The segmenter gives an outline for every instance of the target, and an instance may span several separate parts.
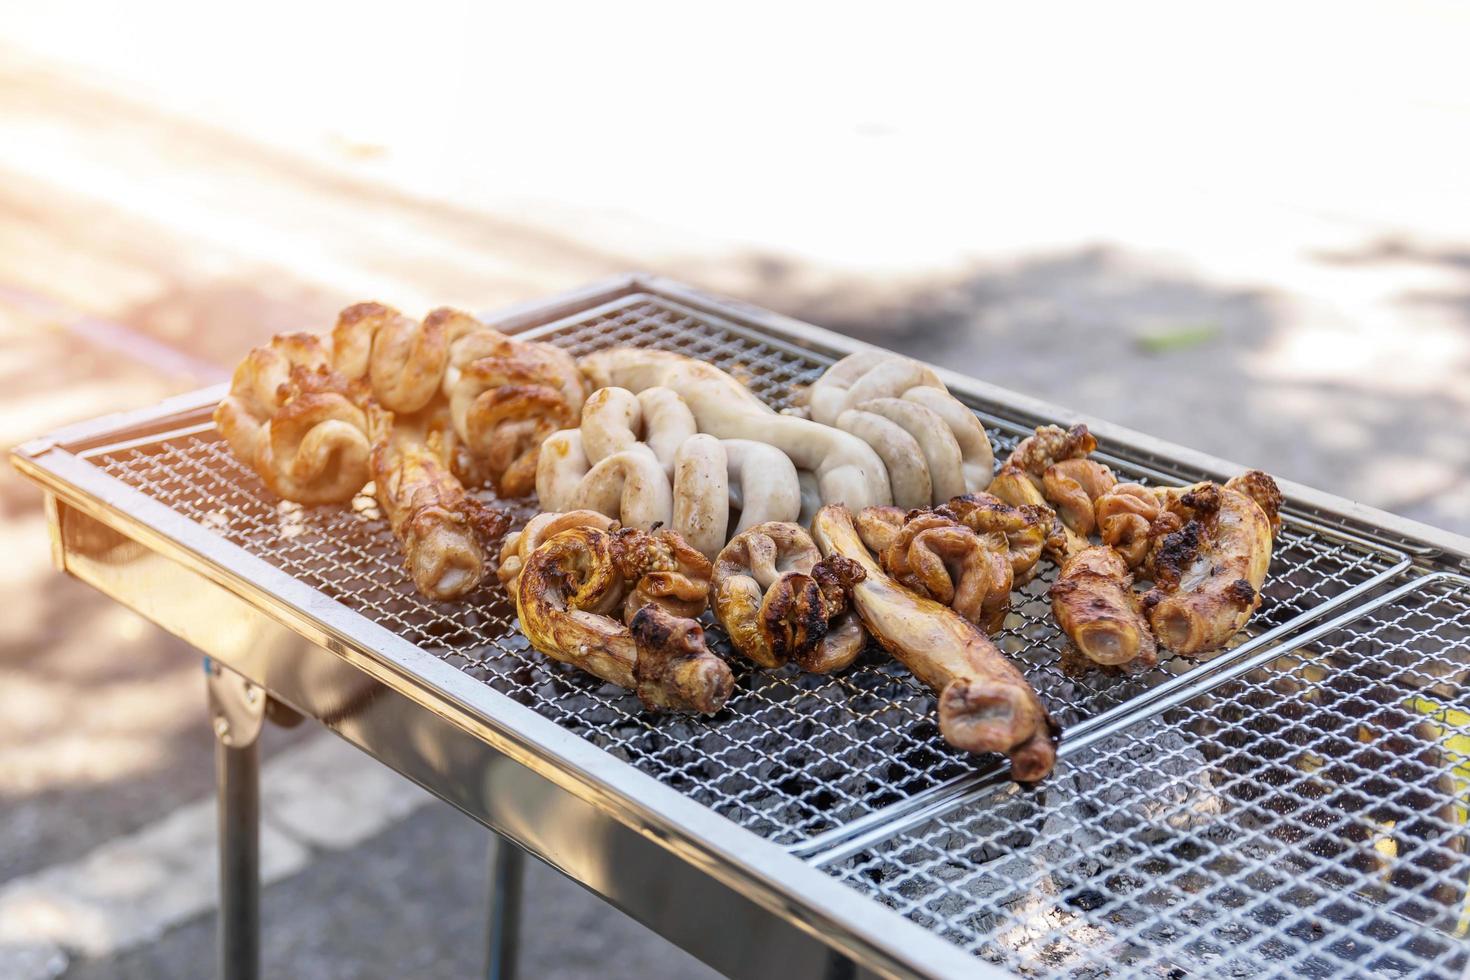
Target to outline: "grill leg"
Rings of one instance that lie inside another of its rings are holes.
[[[216,746],[220,883],[218,933],[219,976],[224,980],[255,980],[259,975],[259,763],[257,742],[241,748],[234,748],[217,739]]]
[[[488,945],[486,974],[489,980],[515,980],[517,964],[521,900],[525,856],[522,850],[507,840],[491,834],[491,880],[489,900]]]
[[[224,980],[256,980],[260,973],[259,938],[259,771],[258,736],[263,723],[268,699],[263,689],[205,657],[206,684],[216,747],[215,753],[218,813],[219,907],[217,944],[219,976]]]

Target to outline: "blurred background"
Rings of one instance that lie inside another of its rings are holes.
[[[8,446],[62,424],[222,380],[246,349],[282,329],[326,329],[341,306],[371,297],[420,315],[436,304],[488,310],[631,269],[648,269],[773,308],[1051,401],[1463,534],[1470,526],[1470,154],[1469,12],[1454,3],[1013,6],[861,5],[480,5],[424,0],[378,17],[361,4],[11,3],[0,20],[0,436]],[[10,600],[0,647],[0,977],[194,977],[212,970],[211,748],[196,657],[180,643],[50,568],[39,494],[0,470],[0,589]],[[265,963],[301,976],[460,976],[479,969],[486,834],[318,731],[302,728],[267,739]],[[526,976],[698,976],[704,969],[547,871],[528,885]]]

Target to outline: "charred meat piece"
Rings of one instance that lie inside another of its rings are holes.
[[[1182,490],[1167,490],[1166,509],[1154,523],[1154,538],[1146,566],[1154,585],[1141,602],[1158,642],[1177,653],[1192,656],[1222,648],[1246,623],[1260,603],[1260,591],[1271,559],[1272,539],[1270,519],[1251,496],[1207,481]]]
[[[497,576],[506,593],[514,601],[516,596],[519,576],[526,560],[544,540],[572,527],[589,526],[605,531],[611,529],[616,522],[611,518],[591,510],[574,510],[560,513],[542,513],[533,518],[519,531],[506,535],[500,552]]]
[[[1284,501],[1282,493],[1272,477],[1260,470],[1250,470],[1227,481],[1224,485],[1226,490],[1233,490],[1244,494],[1254,500],[1268,519],[1273,536],[1278,532],[1281,524],[1280,511]]]
[[[1157,665],[1156,643],[1141,612],[1138,598],[1132,588],[1132,577],[1124,559],[1109,546],[1097,546],[1082,550],[1067,559],[1049,592],[1054,616],[1075,647],[1093,663],[1108,667],[1148,668]]]
[[[1048,502],[1053,505],[1065,526],[1084,539],[1096,529],[1097,523],[1094,508],[1095,501],[1114,487],[1118,481],[1106,465],[1091,459],[1080,458],[1060,461],[1049,466],[1043,476],[1043,493]]]
[[[367,414],[368,432],[372,442],[370,467],[377,498],[403,551],[405,566],[417,588],[424,596],[445,601],[468,594],[479,584],[485,572],[485,547],[509,528],[509,515],[468,496],[451,470],[454,436],[446,413],[431,410],[401,417],[370,402]]]
[[[989,488],[990,492],[1012,506],[1032,506],[1044,508],[1052,515],[1053,527],[1046,544],[1048,554],[1059,563],[1069,554],[1087,547],[1089,543],[1084,534],[1079,533],[1061,519],[1045,492],[1045,478],[1049,468],[1068,460],[1082,460],[1097,447],[1096,441],[1085,425],[1078,424],[1067,430],[1052,425],[1038,427],[1033,435],[1021,441],[1003,465]]]
[[[1153,526],[1162,511],[1167,496],[1162,490],[1133,483],[1120,483],[1094,501],[1094,510],[1099,534],[1104,543],[1114,548],[1126,562],[1129,568],[1136,568],[1143,564],[1152,542]]]
[[[1097,448],[1097,443],[1085,424],[1077,424],[1066,430],[1054,425],[1039,426],[1031,436],[1021,441],[1002,467],[1018,469],[1026,474],[1039,487],[1047,468],[1064,460],[1085,458]]]
[[[1060,730],[1020,671],[1005,658],[980,629],[947,607],[900,586],[879,567],[861,541],[851,513],[842,505],[823,506],[813,521],[813,537],[824,555],[847,557],[862,566],[866,577],[853,586],[853,604],[870,632],[891,654],[938,694],[940,730],[949,744],[967,752],[1002,752],[1009,756],[1014,777],[1021,781],[1037,781],[1052,772]]]
[[[981,492],[955,497],[942,507],[936,509],[936,513],[952,518],[980,535],[1001,534],[1006,539],[1014,586],[1019,587],[1030,581],[1054,525],[1055,516],[1046,506],[1012,506],[990,493]]]
[[[634,691],[647,709],[711,713],[719,712],[733,691],[733,677],[727,664],[705,647],[702,629],[693,619],[675,615],[668,610],[704,605],[688,596],[709,592],[708,562],[704,558],[704,578],[685,554],[693,549],[668,540],[673,532],[662,532],[664,539],[639,531],[610,532],[584,525],[569,528],[544,541],[525,561],[518,579],[516,596],[521,627],[538,651]],[[620,610],[629,622],[615,618]]]
[[[864,543],[877,554],[882,568],[903,586],[950,607],[966,619],[992,634],[1002,627],[1009,608],[1013,575],[1006,536],[996,531],[982,536],[950,517],[928,510],[913,511],[901,518],[896,526],[892,523],[894,508],[868,508],[858,515],[857,526]]]
[[[708,605],[712,568],[710,561],[686,542],[677,532],[666,530],[647,532],[631,528],[615,528],[611,532],[613,539],[613,555],[619,572],[630,585],[623,609],[624,621],[631,624],[635,614],[645,606],[656,605],[673,616],[692,619],[702,614]]]
[[[823,558],[806,531],[795,523],[767,522],[756,525],[733,538],[720,553],[714,564],[711,594],[715,614],[739,652],[764,668],[776,668],[793,659],[808,672],[826,673],[849,666],[866,645],[866,635],[857,616],[850,609],[851,587],[864,576],[860,565],[839,556]]]

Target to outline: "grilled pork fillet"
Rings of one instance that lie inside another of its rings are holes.
[[[1109,546],[1096,546],[1078,552],[1067,559],[1049,593],[1055,618],[1076,648],[1092,662],[1106,666],[1144,669],[1157,664],[1156,643],[1141,612],[1138,598],[1132,588],[1132,578],[1125,560]]]
[[[1014,777],[1021,781],[1037,781],[1052,772],[1060,730],[1021,673],[1001,654],[980,629],[944,605],[922,597],[900,586],[878,566],[860,539],[851,512],[843,505],[823,506],[813,521],[813,537],[825,556],[841,555],[860,564],[866,576],[853,586],[853,603],[869,632],[898,660],[938,694],[940,730],[949,744],[968,752],[996,751],[1009,755]]]
[[[1272,535],[1270,519],[1252,496],[1208,482],[1180,490],[1166,491],[1166,509],[1154,523],[1153,542],[1147,561],[1154,587],[1143,597],[1142,607],[1159,642],[1177,653],[1192,656],[1222,648],[1246,623],[1259,604],[1261,588],[1271,559]],[[1261,473],[1260,490],[1270,478]]]

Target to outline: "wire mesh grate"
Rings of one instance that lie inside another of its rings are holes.
[[[105,471],[441,658],[764,837],[792,846],[997,760],[966,757],[950,750],[937,734],[931,694],[876,649],[839,677],[806,676],[792,669],[761,673],[736,664],[738,691],[721,714],[711,719],[647,715],[629,693],[537,655],[515,627],[513,607],[489,585],[460,603],[438,604],[418,597],[401,568],[396,544],[370,498],[360,496],[352,507],[307,508],[274,499],[211,430],[92,456]],[[731,372],[776,408],[787,407],[796,391],[817,377],[831,359],[778,344],[661,300],[639,295],[562,324],[541,337],[579,354],[617,345],[651,346],[695,356]],[[995,639],[1018,661],[1064,725],[1091,717],[1194,665],[1177,657],[1142,675],[1070,674],[1061,668],[1062,636],[1052,621],[1044,592],[1056,572],[1052,568],[1016,595],[1005,631]],[[1389,570],[1398,556],[1288,523],[1277,547],[1263,605],[1248,631],[1253,636]],[[1014,436],[990,430],[1001,458],[1014,446]],[[724,634],[712,624],[707,631],[712,647],[728,655]]]
[[[841,879],[976,954],[1025,975],[1272,976],[1455,976],[1467,964],[1470,873],[1466,822],[1470,783],[1470,587],[1430,583],[1175,709],[1142,721],[1062,762],[1053,778],[1030,793],[1008,786],[828,868]]]

